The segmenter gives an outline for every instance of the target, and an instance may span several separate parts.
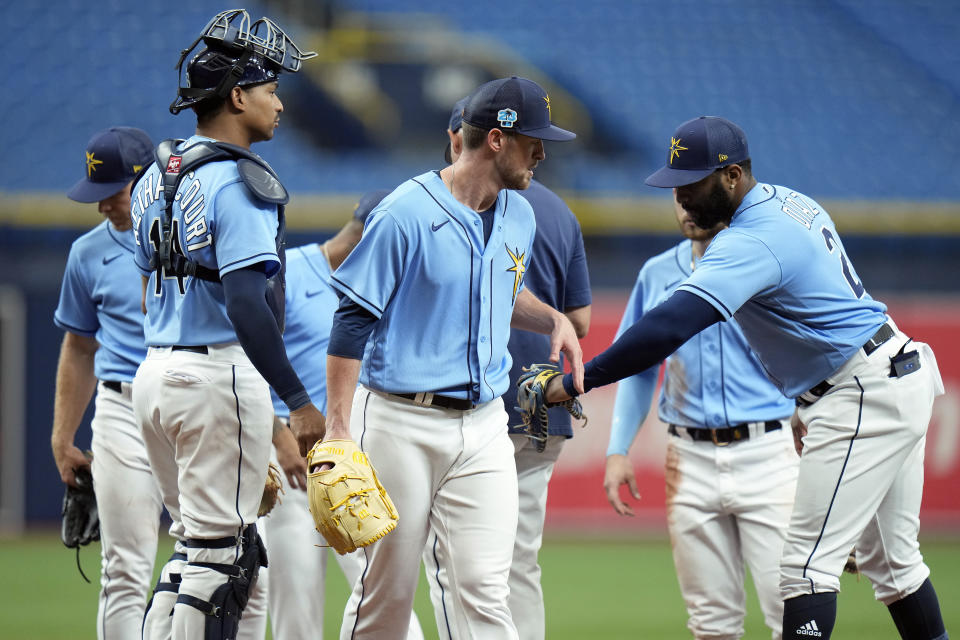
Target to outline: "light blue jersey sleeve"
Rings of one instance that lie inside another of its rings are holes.
[[[63,279],[58,306],[54,316],[55,323],[61,328],[77,334],[90,337],[94,336],[99,327],[96,306],[89,293],[92,288],[83,269],[83,265],[79,255],[80,249],[77,244],[71,246]]]
[[[718,310],[725,319],[730,319],[743,304],[758,294],[770,290],[779,283],[781,276],[780,264],[769,248],[760,240],[732,229],[726,229],[717,235],[710,244],[697,269],[679,289],[687,291],[703,298]]]
[[[239,181],[223,186],[216,197],[216,258],[221,277],[233,271],[261,262],[265,263],[267,278],[279,271],[280,265],[276,250],[275,238],[277,231],[277,206],[255,198],[246,186]],[[189,226],[185,238],[188,247],[191,239]]]
[[[407,240],[388,209],[376,208],[368,217],[364,228],[363,239],[334,273],[333,280],[344,293],[379,319],[391,298],[404,272]]]
[[[650,409],[656,388],[659,365],[624,379],[617,384],[617,388],[608,447],[606,455],[626,455]],[[642,270],[631,293],[616,336],[618,338],[644,315],[644,299],[643,272]]]
[[[95,338],[98,344],[94,359],[94,373],[98,379],[124,382],[131,381],[146,352],[144,344],[143,317],[140,308],[141,286],[132,257],[134,243],[131,231],[117,231],[108,222],[104,222],[76,240],[71,247],[63,280],[59,302],[54,315],[54,322],[60,328],[75,334]]]

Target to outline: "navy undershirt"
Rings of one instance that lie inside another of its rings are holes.
[[[334,317],[327,351],[328,355],[359,360],[363,359],[366,342],[373,330],[377,319],[375,315],[355,302],[349,297],[338,292],[340,303]]]
[[[240,343],[252,364],[293,412],[311,402],[309,396],[285,355],[286,351],[276,319],[265,298],[266,278],[262,263],[233,271],[222,277],[227,314],[233,325]],[[285,357],[276,357],[281,353]]]
[[[723,319],[720,313],[702,298],[685,291],[677,291],[671,297],[641,317],[641,319],[624,332],[612,345],[585,365],[584,392],[632,376],[658,364],[700,331]],[[574,388],[571,374],[566,374],[562,380],[565,391],[572,396],[578,395]]]

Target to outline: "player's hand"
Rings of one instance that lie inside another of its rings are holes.
[[[89,457],[71,442],[55,441],[51,442],[56,465],[63,483],[77,488],[75,470],[83,467],[90,468],[92,457]]]
[[[345,422],[331,422],[323,440],[323,441],[332,440],[345,440],[352,441],[348,424]],[[311,473],[326,470],[332,468],[332,464],[327,463],[308,470]]]
[[[564,314],[557,312],[555,324],[550,336],[551,344],[550,362],[558,362],[561,351],[566,356],[572,371],[574,387],[579,393],[583,393],[583,385],[584,371],[581,347],[574,327],[570,320]]]
[[[791,417],[791,426],[793,434],[795,449],[798,455],[801,455],[803,447],[802,438],[807,435],[807,427],[800,420],[796,409]]]
[[[313,404],[310,403],[290,413],[290,428],[298,443],[300,455],[305,458],[308,452],[316,442],[323,439],[326,431],[324,415]]]
[[[604,487],[608,500],[615,511],[620,515],[633,516],[634,512],[631,506],[623,501],[620,496],[620,486],[624,484],[628,486],[630,493],[635,499],[640,500],[641,496],[638,490],[634,472],[632,465],[626,455],[614,454],[607,457],[604,481]]]
[[[300,455],[298,442],[292,431],[284,426],[277,434],[273,441],[276,448],[278,461],[287,479],[288,485],[294,489],[306,490],[306,476],[307,464],[305,458]]]

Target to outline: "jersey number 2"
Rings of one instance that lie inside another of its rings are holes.
[[[856,298],[861,298],[865,291],[864,287],[851,270],[849,262],[843,251],[838,251],[841,262],[843,275],[849,287],[850,287]],[[832,255],[837,248],[837,243],[833,234],[827,227],[822,227],[821,232],[824,238],[828,250]]]

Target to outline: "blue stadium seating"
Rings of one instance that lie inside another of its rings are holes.
[[[781,0],[775,3],[745,3],[732,0],[592,0],[520,1],[504,4],[493,14],[488,3],[452,3],[447,0],[352,0],[338,3],[344,10],[368,12],[388,23],[393,12],[438,14],[455,30],[486,37],[501,55],[515,55],[538,68],[586,105],[597,131],[620,147],[609,153],[561,153],[550,167],[556,188],[650,194],[639,179],[662,163],[666,141],[678,122],[702,114],[724,115],[744,126],[750,138],[755,171],[762,180],[789,185],[822,198],[884,198],[910,200],[957,200],[960,139],[960,5],[929,0]],[[0,53],[12,69],[13,82],[2,107],[0,190],[27,191],[64,190],[77,178],[80,150],[94,130],[115,124],[139,125],[157,138],[188,134],[193,123],[188,113],[174,119],[165,110],[173,96],[175,54],[222,5],[206,0],[170,6],[110,0],[90,4],[77,0],[51,0],[41,3],[9,3],[7,38],[0,42]],[[334,153],[315,148],[283,120],[275,141],[263,151],[294,192],[363,192],[376,183],[387,187],[436,164],[436,155],[381,152]],[[259,16],[263,7],[247,4]]]

